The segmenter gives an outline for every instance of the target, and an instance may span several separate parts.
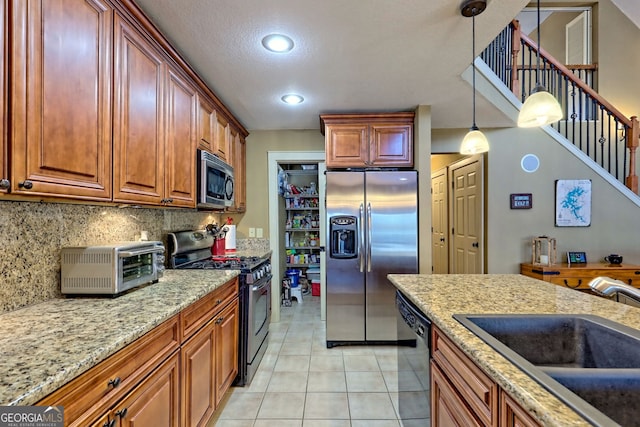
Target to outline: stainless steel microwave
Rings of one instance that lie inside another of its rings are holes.
[[[145,242],[124,242],[108,245],[76,247],[66,247],[61,249],[61,293],[66,294],[75,294],[116,295],[138,286],[157,282],[164,272],[164,247],[161,241],[147,241]]]
[[[202,150],[198,150],[198,200],[197,207],[207,209],[222,209],[233,206],[234,202],[234,172],[233,167],[212,154]]]

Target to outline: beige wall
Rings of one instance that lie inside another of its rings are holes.
[[[246,143],[247,158],[246,162],[247,172],[247,211],[243,216],[234,216],[237,226],[237,233],[239,238],[246,238],[250,227],[263,228],[265,237],[269,236],[268,199],[268,166],[267,157],[269,151],[324,151],[324,137],[319,130],[285,130],[263,131],[251,131]]]
[[[622,253],[626,262],[640,264],[640,227],[636,227],[639,208],[562,146],[539,129],[506,128],[502,129],[483,129],[492,146],[486,157],[487,186],[485,195],[487,208],[487,241],[488,273],[515,273],[519,271],[519,263],[529,261],[531,257],[531,238],[546,234],[557,239],[558,254],[562,256],[567,251],[585,251],[589,261],[599,262],[605,255],[612,253]],[[554,227],[554,185],[556,179],[592,179],[592,222],[590,227]],[[454,130],[434,130],[432,137],[432,148],[434,152],[449,152],[464,136],[466,129]],[[508,197],[512,193],[533,193],[533,208],[528,210],[510,210]],[[524,172],[520,165],[521,158],[529,152],[540,157],[541,165],[537,172],[531,173]]]
[[[599,86],[598,91],[610,102],[626,116],[640,116],[640,80],[637,75],[640,68],[640,54],[638,54],[638,46],[640,46],[640,29],[633,23],[618,9],[608,0],[601,0],[598,9],[598,24],[600,29],[597,41],[598,49],[598,66]]]

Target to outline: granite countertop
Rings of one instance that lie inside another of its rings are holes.
[[[590,314],[600,316],[636,329],[640,329],[640,310],[636,308],[517,274],[463,275],[409,275],[391,274],[388,279],[425,313],[429,319],[453,341],[504,390],[544,426],[590,426],[588,422],[510,362],[499,354],[452,317],[453,314],[552,313]]]
[[[0,315],[0,405],[31,405],[35,403],[135,340],[188,306],[238,275],[238,270],[167,270],[159,282],[135,290],[115,298],[103,297],[79,297],[55,299]]]

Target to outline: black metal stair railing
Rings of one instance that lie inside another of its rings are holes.
[[[539,80],[560,103],[564,113],[563,119],[550,125],[617,179],[637,193],[637,184],[635,151],[638,145],[638,124],[635,116],[630,119],[623,115],[596,92],[597,78],[597,66],[566,66],[560,63],[542,49],[540,51],[540,69],[536,66],[537,52],[537,44],[519,31],[519,24],[515,21],[498,35],[495,40],[479,55],[483,60],[516,96],[523,102]]]

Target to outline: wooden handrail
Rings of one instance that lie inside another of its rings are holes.
[[[540,51],[540,56],[545,58],[545,61],[553,66],[569,80],[577,86],[584,92],[599,103],[606,109],[612,113],[619,121],[628,127],[632,126],[632,121],[628,118],[617,109],[594,90],[580,79],[564,65],[562,64],[547,52],[544,49],[538,47],[538,45],[527,36],[519,31],[521,40],[534,51]]]
[[[565,66],[571,73],[571,70],[580,70],[597,71],[598,67],[598,64],[574,64],[576,65],[571,64]],[[518,65],[513,67],[514,69],[521,70],[535,70],[539,68],[535,65],[531,64],[532,65]],[[552,67],[544,64],[540,67],[541,70],[550,70],[555,69],[555,66]]]

